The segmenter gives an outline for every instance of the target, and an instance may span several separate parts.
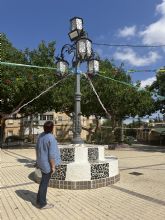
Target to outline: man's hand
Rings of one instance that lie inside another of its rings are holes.
[[[51,171],[51,177],[55,172],[55,163],[54,159],[50,159],[50,163]]]
[[[52,167],[51,170],[51,175],[52,177],[55,172],[55,167]]]
[[[39,169],[39,167],[36,161],[33,165],[35,168]]]

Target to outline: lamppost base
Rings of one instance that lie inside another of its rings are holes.
[[[58,188],[63,189],[79,190],[86,189],[93,189],[110,185],[115,183],[120,180],[120,176],[118,164],[118,159],[114,156],[104,156],[104,146],[95,145],[79,144],[79,147],[73,144],[68,145],[63,145],[59,146],[60,149],[62,162],[61,165],[56,167],[56,171],[51,178],[49,184],[50,187]],[[34,177],[36,182],[40,181],[42,176],[40,170],[36,169]]]
[[[72,141],[70,142],[73,144],[83,144],[85,142],[80,138],[82,137],[73,137]]]

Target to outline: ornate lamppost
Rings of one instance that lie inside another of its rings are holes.
[[[57,172],[50,180],[50,184],[54,187],[65,189],[70,189],[74,190],[81,189],[91,189],[108,185],[114,183],[120,179],[118,165],[118,159],[112,156],[108,159],[104,157],[104,146],[88,145],[83,144],[83,140],[81,138],[81,103],[80,80],[80,74],[77,69],[80,64],[87,61],[87,69],[86,74],[92,76],[98,73],[99,69],[99,57],[93,52],[92,47],[92,41],[88,38],[86,33],[83,28],[83,22],[82,18],[75,17],[70,20],[71,24],[71,28],[69,34],[70,39],[72,42],[72,44],[67,44],[63,46],[61,50],[61,55],[57,59],[56,66],[57,64],[57,74],[62,77],[69,73],[69,62],[64,59],[65,52],[74,54],[71,65],[74,70],[74,74],[76,75],[75,102],[75,107],[73,125],[73,137],[72,144],[79,144],[79,147],[73,146],[64,145],[60,146],[61,156],[62,162],[60,168],[60,172]],[[41,174],[36,169],[35,176],[37,182],[41,178]]]
[[[92,41],[87,37],[87,33],[85,31],[83,27],[83,19],[78,17],[75,17],[69,20],[71,25],[69,34],[70,40],[74,43],[72,44],[65,44],[62,48],[60,57],[57,57],[57,63],[56,61],[57,69],[57,74],[61,77],[66,76],[64,75],[68,74],[69,68],[69,62],[64,59],[64,53],[66,52],[69,54],[73,53],[72,66],[73,69],[74,67],[74,72],[76,76],[75,101],[75,108],[73,116],[73,138],[72,143],[75,144],[81,144],[84,142],[81,138],[81,102],[80,81],[80,74],[77,69],[80,64],[84,62],[88,62],[87,63],[88,68],[86,73],[93,76],[99,72],[99,58],[96,54],[92,49]]]

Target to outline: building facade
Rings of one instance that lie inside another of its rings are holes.
[[[143,142],[150,144],[157,144],[165,146],[165,122],[161,122],[157,123],[153,123],[148,127],[143,128],[145,127],[143,127],[137,130],[137,137],[138,141]]]
[[[43,133],[43,126],[45,122],[49,120],[53,122],[54,126],[53,131],[53,133],[59,142],[69,142],[72,140],[73,136],[72,128],[73,126],[72,118],[67,115],[64,113],[57,113],[53,111],[51,112],[47,112],[42,114],[38,114],[34,116],[29,116],[25,118],[14,120],[15,119],[10,119],[6,120],[5,137],[5,138],[11,136],[16,135],[26,139],[26,141],[30,141],[35,143],[38,136],[42,131]],[[89,118],[83,117],[81,117],[81,121],[82,127],[89,128],[94,121],[94,117],[90,116]],[[86,130],[82,129],[81,136],[83,140],[87,139],[88,132]]]

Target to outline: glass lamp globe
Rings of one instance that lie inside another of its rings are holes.
[[[96,75],[99,71],[99,60],[97,59],[92,59],[88,61],[88,73],[91,75]]]
[[[77,56],[82,60],[84,60],[90,57],[92,52],[92,41],[87,38],[81,38],[81,39],[77,41]]]
[[[71,26],[70,31],[68,35],[69,35],[71,41],[73,41],[77,39],[80,35],[83,29],[83,19],[78,17],[73,17],[75,18],[70,19]]]
[[[62,76],[62,77],[66,75],[67,73],[68,75],[69,63],[67,61],[63,60],[59,60],[59,62],[58,60],[56,64],[57,66],[57,74],[58,76]]]
[[[77,29],[77,30],[81,31],[83,28],[83,19],[79,17],[75,17],[71,19],[70,20],[71,26],[71,30],[69,31],[73,31]]]

